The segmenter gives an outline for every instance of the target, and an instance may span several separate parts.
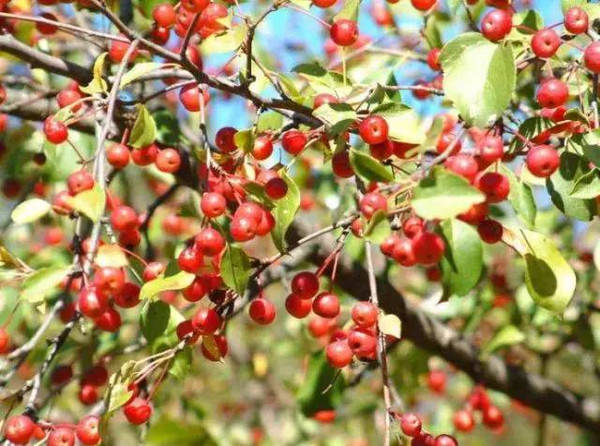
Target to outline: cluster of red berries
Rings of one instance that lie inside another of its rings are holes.
[[[422,429],[422,421],[416,414],[410,413],[406,413],[401,415],[396,414],[396,418],[398,418],[400,423],[400,427],[404,435],[411,438],[411,446],[458,446],[457,440],[453,437],[446,434],[442,434],[435,437]]]
[[[26,445],[32,440],[45,440],[48,446],[70,446],[74,445],[77,439],[82,445],[96,445],[100,443],[101,438],[99,430],[100,418],[93,415],[89,415],[83,418],[75,425],[63,423],[53,425],[44,423],[44,424],[34,422],[29,416],[25,415],[10,416],[6,421],[4,432],[5,438],[13,444],[18,445]]]

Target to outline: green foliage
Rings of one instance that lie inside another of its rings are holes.
[[[349,157],[351,165],[354,171],[366,181],[389,182],[394,180],[394,176],[390,169],[368,154],[364,152],[351,148]]]
[[[60,283],[71,270],[71,266],[56,265],[42,268],[34,272],[24,280],[22,286],[21,299],[29,303],[36,304],[43,302],[50,294],[54,292]]]
[[[245,252],[241,248],[231,244],[229,244],[224,253],[221,262],[221,276],[225,284],[230,288],[236,291],[238,294],[243,295],[249,282],[251,271],[252,270],[250,260]]]
[[[175,290],[180,290],[187,287],[193,282],[195,275],[184,271],[181,271],[168,276],[160,276],[152,280],[145,283],[142,287],[140,293],[140,298],[141,300],[153,298],[164,291]]]
[[[275,226],[271,232],[272,239],[275,245],[280,252],[284,252],[286,248],[285,236],[289,228],[292,223],[300,205],[300,191],[297,185],[291,177],[284,170],[280,174],[281,178],[286,182],[288,189],[285,199],[278,200],[272,211],[273,216],[275,220]]]
[[[335,409],[341,401],[343,390],[345,386],[344,378],[335,371],[327,362],[324,352],[320,351],[311,355],[307,369],[307,375],[297,393],[296,398],[300,409],[303,414],[307,416],[311,416],[318,411]]]
[[[140,148],[145,147],[151,144],[155,141],[157,132],[156,124],[148,109],[143,105],[138,105],[138,114],[129,138],[129,145],[135,148]]]

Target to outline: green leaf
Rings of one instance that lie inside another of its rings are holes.
[[[593,199],[600,195],[600,173],[597,169],[593,169],[588,172],[580,177],[576,182],[570,195],[574,198],[587,199]]]
[[[344,87],[344,81],[343,77],[340,73],[329,71],[317,62],[312,62],[298,65],[291,70],[303,78],[307,80],[312,88],[320,91],[324,89],[327,91],[334,92],[338,89]]]
[[[331,134],[336,135],[346,130],[357,121],[357,115],[353,108],[349,104],[343,103],[327,103],[322,105],[313,112],[314,116],[324,122],[329,129]]]
[[[597,206],[595,200],[575,198],[571,196],[571,192],[573,191],[578,180],[590,171],[587,161],[581,157],[573,153],[563,152],[560,157],[560,165],[558,169],[551,177],[546,180],[546,185],[552,201],[557,208],[566,215],[584,221],[591,221],[597,212]]]
[[[358,17],[360,2],[359,0],[345,0],[342,8],[334,17],[333,22],[342,19],[350,20],[356,22],[358,19]]]
[[[563,313],[573,296],[576,285],[576,276],[569,263],[565,260],[552,240],[541,234],[531,231],[521,230],[521,235],[527,248],[523,255],[526,263],[525,280],[529,293],[535,302],[542,307],[559,315]]]
[[[476,230],[471,226],[457,219],[443,221],[440,227],[441,233],[444,238],[446,245],[444,256],[440,263],[445,294],[447,296],[454,294],[460,296],[464,296],[472,290],[480,279],[483,268],[483,252],[481,240]]]
[[[138,114],[129,138],[129,145],[135,148],[142,148],[154,143],[157,134],[156,123],[145,106],[140,104],[138,107]]]
[[[99,221],[103,214],[105,209],[106,199],[105,191],[101,188],[99,184],[95,184],[93,188],[79,193],[75,196],[66,198],[67,203],[75,210],[84,215],[94,222]]]
[[[275,225],[271,233],[272,240],[277,248],[280,252],[285,252],[286,247],[285,238],[288,229],[291,225],[300,205],[300,192],[298,187],[291,177],[284,171],[280,171],[280,177],[285,181],[288,186],[288,191],[284,199],[278,200],[272,211],[273,216],[275,220]]]
[[[488,355],[499,349],[524,342],[526,338],[523,332],[513,325],[507,325],[494,335],[494,336],[485,346],[482,350],[483,355]]]
[[[354,171],[366,181],[387,182],[393,181],[394,177],[390,169],[382,164],[380,161],[365,153],[352,148],[350,150],[350,163]]]
[[[589,0],[561,0],[561,9],[564,15],[570,8],[577,6],[580,7],[587,4]]]
[[[16,207],[14,209],[11,214],[11,218],[15,224],[20,224],[30,223],[41,218],[49,212],[51,208],[51,204],[44,200],[37,198],[32,198],[34,199],[27,200],[21,203]]]
[[[573,147],[581,154],[582,154],[597,167],[600,167],[600,128],[584,134],[578,134],[574,135],[569,139],[568,146]]]
[[[156,339],[164,334],[167,329],[169,323],[171,306],[170,305],[160,300],[150,301],[145,303],[140,314],[140,326],[145,339],[151,344]]]
[[[195,278],[194,274],[182,271],[166,277],[161,276],[144,284],[140,291],[140,299],[143,300],[152,298],[162,292],[170,290],[180,290],[190,285]]]
[[[94,63],[93,70],[93,78],[87,86],[80,87],[80,90],[87,94],[91,95],[108,91],[107,83],[102,77],[104,66],[105,60],[108,53],[104,52],[97,57]]]
[[[260,114],[256,126],[256,132],[260,134],[269,131],[275,131],[280,129],[283,125],[283,116],[279,113],[272,111],[268,111]]]
[[[379,210],[372,215],[364,231],[364,238],[369,241],[373,243],[378,244],[382,243],[391,233],[391,227],[387,216],[385,212],[381,210]]]
[[[20,297],[26,302],[34,304],[44,301],[47,296],[51,294],[70,271],[72,267],[68,266],[57,265],[40,269],[31,274],[23,281],[22,290]]]
[[[99,246],[94,260],[96,265],[100,267],[113,267],[120,268],[128,266],[129,263],[125,254],[122,248],[117,244],[104,244]]]
[[[175,146],[179,144],[181,133],[179,123],[175,114],[172,112],[165,109],[161,109],[153,111],[153,117],[157,128],[156,139],[159,143],[169,146]]]
[[[197,424],[187,423],[179,419],[173,419],[165,415],[151,423],[144,442],[145,446],[171,446],[175,445],[180,446],[217,446],[217,442],[212,437],[202,424]]]
[[[248,129],[242,130],[236,132],[234,136],[234,142],[237,147],[244,152],[248,153],[252,151],[254,144],[254,135],[252,129]]]
[[[125,362],[118,371],[112,374],[109,380],[104,396],[104,407],[108,408],[104,414],[105,419],[118,409],[126,404],[133,394],[133,390],[129,390],[128,387],[132,380],[132,376],[135,369],[136,361],[131,360]]]
[[[323,349],[311,356],[307,369],[307,374],[300,387],[297,394],[297,400],[301,411],[305,416],[310,416],[318,411],[335,409],[337,405],[341,402],[342,395],[345,385],[342,375],[337,376],[336,370],[328,364]],[[329,389],[326,393],[322,394],[328,387]]]
[[[251,271],[251,265],[250,260],[245,252],[240,248],[230,244],[229,243],[221,259],[221,276],[224,283],[230,288],[236,291],[238,294],[243,295],[247,287]]]
[[[533,117],[525,120],[519,127],[519,134],[523,136],[527,140],[532,140],[541,134],[554,126],[554,123],[549,119],[538,117]],[[517,137],[514,137],[510,144],[509,152],[520,150],[524,147],[524,143],[522,139]]]
[[[384,117],[389,127],[388,134],[388,138],[394,141],[419,145],[425,143],[425,133],[422,128],[419,116],[415,111],[406,105],[395,103],[385,103],[373,109],[372,114],[376,114]]]
[[[417,152],[423,152],[431,149],[431,148],[436,146],[442,133],[444,124],[444,119],[441,117],[436,117],[431,125],[430,129],[426,133],[425,139],[417,149],[416,148]]]
[[[154,62],[144,62],[135,64],[131,69],[124,74],[121,80],[120,88],[123,88],[141,77],[145,75],[162,67],[163,65],[162,63]]]
[[[237,50],[244,41],[248,30],[246,26],[242,24],[240,24],[220,33],[212,34],[201,42],[200,49],[203,54],[216,54],[230,52]]]
[[[460,35],[444,46],[440,58],[444,73],[444,90],[447,98],[451,100],[459,111],[461,116],[468,124],[480,127],[485,127],[492,121],[500,117],[509,104],[516,85],[516,67],[511,47],[507,45],[499,45],[491,42],[479,33],[470,32]]]
[[[477,189],[470,185],[468,181],[462,177],[449,172],[441,167],[435,166],[427,177],[421,180],[415,189],[412,204],[415,213],[426,220],[439,219],[448,219],[456,216],[469,210],[471,206],[485,201],[485,196]]]
[[[502,165],[502,172],[509,180],[510,186],[510,190],[508,199],[519,218],[530,227],[534,227],[537,210],[533,194],[531,187],[516,177],[513,171]]]
[[[178,352],[174,359],[172,364],[169,369],[169,374],[181,381],[185,379],[191,370],[192,366],[192,351],[190,346],[185,346],[182,351]]]

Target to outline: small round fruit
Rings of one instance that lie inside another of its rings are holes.
[[[423,265],[431,265],[439,262],[444,254],[445,248],[445,244],[442,238],[438,235],[434,233],[426,231],[423,231],[412,239],[412,244],[416,262]]]
[[[188,246],[181,251],[178,257],[178,265],[181,270],[194,274],[197,273],[204,264],[203,255],[201,251],[193,246]]]
[[[220,232],[215,229],[211,227],[206,227],[200,231],[200,233],[196,235],[195,240],[195,244],[197,248],[201,250],[202,253],[208,256],[214,256],[218,254],[225,248],[226,242]]]
[[[406,267],[410,267],[416,264],[417,260],[415,256],[415,253],[412,240],[407,238],[400,238],[396,244],[392,253],[392,258],[401,265]]]
[[[536,97],[537,101],[542,107],[551,109],[559,107],[565,104],[569,96],[569,91],[567,85],[559,79],[552,78],[543,82],[538,90]]]
[[[507,198],[510,191],[510,185],[508,179],[505,175],[495,172],[487,172],[477,178],[475,182],[476,187],[485,194],[488,203],[497,203],[503,201]]]
[[[231,222],[230,231],[231,237],[236,241],[241,242],[248,241],[255,237],[258,225],[254,219],[244,216],[238,217],[234,217]]]
[[[600,41],[594,41],[588,45],[585,49],[584,54],[584,63],[586,68],[596,74],[600,73]]]
[[[172,4],[168,3],[162,3],[155,6],[152,13],[153,18],[158,25],[162,27],[168,28],[174,25],[177,19],[175,10]]]
[[[130,159],[130,153],[129,149],[126,145],[122,144],[115,144],[106,149],[106,156],[108,163],[112,165],[114,168],[119,169],[126,167],[129,163]]]
[[[278,177],[270,179],[265,185],[265,192],[271,199],[276,200],[280,199],[286,196],[288,190],[288,186],[286,182],[282,178]]]
[[[346,340],[341,340],[330,343],[327,347],[326,350],[326,357],[330,365],[335,368],[342,368],[348,365],[352,362],[353,354],[351,349]]]
[[[7,440],[17,445],[22,445],[27,444],[33,435],[36,425],[31,419],[31,418],[25,415],[17,415],[9,418],[6,422],[4,429],[4,435]]]
[[[475,422],[472,412],[468,410],[458,410],[453,416],[453,423],[455,427],[458,431],[465,432],[470,432],[474,428]]]
[[[80,420],[76,428],[76,433],[77,437],[82,444],[87,445],[95,445],[100,442],[99,423],[99,417],[92,415],[88,415]]]
[[[422,423],[419,417],[412,413],[406,413],[401,416],[400,425],[402,432],[406,435],[410,437],[417,437],[421,433]]]
[[[512,13],[509,11],[501,9],[495,9],[484,16],[481,26],[481,31],[484,36],[491,41],[495,42],[501,40],[512,31]]]
[[[68,131],[67,126],[62,122],[57,120],[52,116],[50,116],[44,120],[43,130],[47,140],[53,144],[60,144],[64,142],[68,139]]]
[[[342,46],[351,46],[357,41],[359,33],[358,32],[358,27],[356,22],[351,20],[345,19],[339,19],[333,23],[330,29],[330,37],[337,45]]]
[[[529,150],[526,157],[526,161],[527,169],[534,175],[538,177],[546,178],[552,175],[558,168],[560,164],[560,158],[558,153],[552,146],[546,145],[538,145]]]
[[[458,446],[458,442],[455,438],[451,436],[446,434],[443,434],[436,437],[433,446]]]
[[[167,148],[160,151],[157,156],[155,162],[158,169],[163,172],[170,173],[174,173],[178,171],[181,165],[181,157],[179,153],[176,149],[171,148]]]
[[[84,315],[88,317],[93,318],[100,316],[108,307],[108,298],[103,294],[97,292],[95,288],[91,287],[86,287],[79,293],[78,302],[79,311]]]
[[[503,232],[503,228],[501,224],[495,220],[487,219],[479,222],[477,229],[481,239],[485,242],[489,244],[494,244],[498,242],[502,239]]]
[[[292,316],[299,319],[305,318],[311,311],[312,303],[310,299],[303,299],[299,296],[292,293],[286,298],[285,305],[287,312]]]
[[[296,274],[291,281],[291,285],[292,293],[301,299],[311,299],[315,296],[319,289],[319,279],[317,275],[309,271],[303,271]]]
[[[339,315],[340,311],[340,305],[338,297],[335,294],[327,292],[323,292],[316,297],[313,302],[312,307],[313,312],[319,316],[330,319],[335,317]]]
[[[139,224],[138,216],[135,210],[131,207],[122,205],[113,210],[110,217],[111,224],[116,231],[127,231],[132,230],[137,228]]]
[[[358,302],[353,305],[351,312],[352,319],[357,326],[364,328],[368,328],[373,326],[377,323],[378,317],[378,309],[373,303],[369,302]]]
[[[386,120],[382,117],[378,115],[371,115],[364,119],[359,126],[359,134],[365,143],[372,145],[386,142],[388,137],[388,125]]]
[[[153,411],[151,405],[143,398],[138,397],[124,406],[123,411],[124,415],[131,424],[138,425],[145,423],[151,416]]]
[[[369,219],[378,211],[387,212],[387,199],[381,193],[375,192],[369,192],[362,197],[359,203],[359,207],[361,211],[365,218]]]
[[[215,218],[221,216],[225,212],[226,208],[226,201],[225,197],[221,194],[214,192],[207,192],[202,195],[201,204],[201,209],[204,215],[209,218]]]
[[[427,11],[431,9],[437,2],[437,0],[411,0],[411,3],[414,8],[421,11]]]
[[[276,311],[275,307],[272,302],[266,299],[262,298],[258,298],[251,301],[249,308],[249,314],[252,320],[261,325],[267,325],[273,322],[276,316]]]
[[[283,133],[281,140],[281,144],[285,151],[295,156],[303,151],[308,141],[307,135],[303,132],[295,129],[291,129]]]
[[[217,331],[220,326],[222,322],[222,318],[214,309],[208,308],[200,308],[192,318],[192,324],[195,330],[199,332],[202,335],[208,335],[212,334]]]
[[[73,430],[67,427],[58,427],[53,430],[50,433],[47,440],[48,442],[48,446],[73,446],[75,443],[75,434]]]
[[[273,145],[271,137],[263,135],[256,138],[252,150],[252,154],[255,159],[260,160],[264,160],[270,157],[273,151]]]
[[[354,175],[354,171],[350,163],[349,155],[348,151],[344,150],[333,155],[332,160],[332,165],[333,173],[337,176],[343,178],[349,178]]]
[[[544,28],[544,29],[537,31],[532,38],[531,43],[531,47],[535,55],[540,58],[549,58],[555,55],[561,43],[559,35],[551,28]]]
[[[428,52],[427,57],[427,63],[430,68],[435,71],[441,71],[441,67],[439,59],[441,53],[441,49],[439,48],[433,48]]]
[[[587,32],[589,25],[589,19],[588,15],[582,8],[578,7],[569,8],[565,14],[564,26],[567,31],[573,34],[579,34]]]
[[[234,127],[223,127],[216,132],[215,139],[215,144],[222,152],[227,153],[234,152],[237,148],[234,138],[237,131]]]

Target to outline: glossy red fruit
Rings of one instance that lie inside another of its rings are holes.
[[[594,41],[587,46],[584,52],[584,63],[586,68],[596,74],[600,73],[600,41]]]
[[[445,244],[442,238],[438,235],[434,233],[426,231],[423,231],[411,240],[416,262],[423,265],[431,265],[440,261],[445,251]]]
[[[532,36],[531,45],[532,50],[537,57],[544,58],[550,58],[555,54],[560,46],[561,42],[559,35],[552,28],[545,28],[538,31]]]
[[[187,111],[193,112],[197,112],[201,110],[203,101],[205,108],[206,104],[203,91],[196,84],[190,84],[185,86],[181,89],[179,94],[179,98],[182,104]]]
[[[158,26],[154,26],[151,31],[151,38],[154,43],[161,45],[165,45],[168,41],[170,37],[170,32],[169,28]]]
[[[337,97],[327,93],[322,93],[315,96],[313,104],[313,109],[317,109],[318,108],[322,105],[329,103],[338,103],[339,101]]]
[[[129,49],[130,43],[114,40],[110,42],[108,54],[110,59],[113,63],[121,63],[124,58],[126,53]],[[133,61],[137,56],[139,50],[135,49],[129,58],[129,62]],[[119,35],[122,37],[124,35]]]
[[[75,434],[73,430],[69,428],[65,427],[58,427],[53,430],[50,433],[47,440],[48,441],[47,446],[73,446],[75,443]]]
[[[427,378],[427,384],[430,390],[435,393],[440,394],[444,392],[446,385],[447,377],[445,372],[440,370],[433,370],[428,373]]]
[[[256,138],[252,150],[252,154],[255,159],[260,160],[264,160],[270,157],[273,151],[273,145],[271,137],[263,135]]]
[[[315,296],[319,289],[319,279],[317,275],[309,271],[303,271],[296,274],[293,278],[291,282],[291,287],[292,293],[301,299],[311,299]]]
[[[385,143],[388,137],[388,125],[386,120],[382,117],[378,115],[371,115],[361,121],[359,128],[359,133],[364,142],[371,145]]]
[[[558,168],[560,164],[560,158],[558,153],[552,146],[546,145],[538,145],[530,149],[527,154],[526,161],[527,168],[534,176],[545,178],[551,176]]]
[[[316,6],[320,8],[327,8],[332,6],[338,1],[336,0],[312,0],[314,1],[312,3]]]
[[[462,154],[460,153],[455,155],[448,157],[444,163],[444,165],[449,171],[461,176],[465,178],[471,182],[475,179],[479,170],[479,166],[477,162],[473,156],[466,154]]]
[[[5,328],[1,327],[0,328],[0,354],[4,354],[8,352],[10,348],[10,337],[8,333]]]
[[[281,144],[284,150],[292,155],[297,155],[303,151],[305,147],[308,140],[307,136],[304,132],[295,129],[291,129],[282,134],[281,140]]]
[[[436,147],[437,154],[443,154],[447,153],[450,155],[455,155],[459,153],[462,147],[462,144],[460,140],[455,133],[451,132],[447,132],[442,134],[438,140]]]
[[[197,13],[201,12],[202,11],[206,8],[209,3],[209,0],[182,0],[181,2],[181,6],[186,10],[190,12]]]
[[[78,397],[81,403],[85,405],[91,405],[97,402],[99,397],[98,393],[98,389],[94,386],[90,384],[83,384],[79,390]]]
[[[200,308],[195,314],[192,319],[192,324],[195,330],[199,332],[202,335],[208,335],[212,334],[217,331],[220,326],[222,322],[222,318],[214,309],[208,308]]]
[[[180,253],[178,257],[178,265],[181,270],[191,273],[196,274],[204,264],[204,261],[202,252],[193,246],[190,246],[183,249]]]
[[[435,71],[441,71],[441,67],[439,59],[441,53],[441,49],[437,48],[433,48],[428,52],[427,57],[427,63],[430,68]]]
[[[276,316],[276,311],[275,307],[272,302],[266,299],[262,298],[259,298],[252,300],[252,301],[249,307],[249,314],[252,320],[257,323],[263,325],[267,325],[273,322]]]
[[[80,420],[78,424],[77,423],[76,433],[78,440],[84,445],[95,445],[100,442],[99,423],[99,417],[92,415],[88,415]]]
[[[588,15],[582,8],[578,7],[572,7],[567,10],[564,17],[564,25],[566,30],[571,33],[575,34],[579,34],[587,32],[589,25],[589,19]]]
[[[348,151],[344,150],[333,155],[332,160],[332,169],[334,174],[339,177],[344,178],[349,178],[354,175],[354,171],[350,163],[349,155]]]
[[[145,283],[156,278],[165,270],[165,265],[157,261],[149,262],[145,268],[143,272],[143,279]]]
[[[33,435],[36,425],[27,415],[16,415],[7,419],[4,429],[4,435],[7,440],[17,445],[22,445],[27,444]]]
[[[333,318],[339,315],[340,311],[340,305],[338,297],[334,293],[324,292],[318,295],[314,300],[312,306],[313,312],[319,316],[326,318]]]
[[[400,238],[396,244],[392,253],[392,258],[397,262],[403,266],[408,267],[415,265],[417,262],[414,249],[412,240],[407,238]]]
[[[492,135],[488,135],[481,139],[477,143],[477,147],[478,153],[482,161],[487,165],[492,164],[492,163],[501,159],[503,155],[504,150],[503,141],[501,136]]]
[[[487,219],[479,222],[477,229],[481,239],[485,242],[490,244],[494,244],[498,242],[502,239],[503,232],[503,228],[501,224],[495,220]]]
[[[78,307],[80,312],[87,317],[94,318],[100,316],[105,311],[108,306],[108,298],[104,295],[97,292],[95,288],[91,287],[86,287],[78,294]]]
[[[92,189],[94,185],[94,180],[92,175],[87,170],[81,169],[69,175],[67,182],[68,191],[70,195],[75,195],[86,190]]]
[[[82,383],[86,384],[90,384],[98,387],[102,386],[108,382],[108,372],[106,368],[102,365],[95,365],[88,369],[83,376]]]
[[[93,284],[98,292],[107,296],[112,296],[116,293],[120,292],[125,283],[125,274],[123,268],[107,267],[101,267],[94,273]]]
[[[373,144],[369,146],[370,155],[379,160],[384,160],[388,158],[393,155],[393,149],[394,143],[391,141],[387,140],[382,143],[377,144]]]
[[[353,305],[351,312],[352,319],[357,326],[364,328],[368,328],[374,326],[377,322],[379,313],[377,307],[373,303],[369,302],[358,302]]]
[[[387,199],[381,193],[375,192],[369,192],[362,197],[359,203],[359,206],[362,214],[368,219],[372,217],[375,212],[380,211],[387,212]]]
[[[401,416],[400,425],[401,429],[404,434],[410,437],[416,437],[421,433],[422,423],[419,417],[412,413],[406,413]]]
[[[435,436],[435,441],[433,446],[458,446],[458,442],[455,438],[451,436],[446,434],[443,434],[436,437]]]
[[[265,185],[265,192],[271,199],[276,200],[280,199],[286,196],[288,189],[287,183],[282,178],[276,177],[278,178],[273,178],[268,181]]]
[[[215,351],[213,346],[209,349],[206,344],[207,342],[205,337],[201,346],[201,349],[203,356],[211,361],[218,361],[227,356],[228,350],[228,343],[226,337],[222,335],[214,335],[214,342],[217,351]]]
[[[152,15],[154,20],[159,26],[163,27],[168,28],[174,25],[176,21],[176,13],[174,8],[172,4],[168,3],[162,3],[155,6],[153,10]]]
[[[225,29],[225,25],[221,21],[228,15],[228,11],[226,7],[219,3],[209,3],[203,11],[202,11],[199,23],[201,24],[200,35],[205,38],[212,34],[217,33]]]
[[[178,171],[181,165],[181,157],[179,153],[176,149],[170,148],[160,150],[156,158],[156,166],[160,171],[168,173],[174,173]]]
[[[286,298],[285,305],[287,312],[294,317],[300,319],[305,317],[311,312],[312,304],[311,299],[303,299],[299,296],[292,293]]]
[[[433,7],[437,2],[437,0],[411,0],[411,3],[414,8],[421,11],[427,11]]]
[[[488,203],[497,203],[503,201],[507,198],[510,191],[510,185],[508,179],[505,175],[495,172],[487,172],[476,178],[475,183],[476,187],[485,194]]]
[[[223,195],[218,193],[212,192],[207,192],[202,195],[201,204],[201,209],[204,215],[209,218],[215,218],[221,216],[225,212],[226,208],[226,200]]]
[[[127,282],[122,286],[121,290],[113,295],[113,297],[115,304],[122,308],[132,308],[136,306],[140,301],[139,296],[140,290],[139,286],[131,282]]]
[[[146,166],[154,163],[158,155],[159,149],[154,143],[150,145],[139,149],[132,150],[130,154],[133,161],[136,165],[141,166]]]
[[[115,230],[120,231],[126,231],[135,229],[139,226],[138,216],[135,210],[131,207],[122,205],[115,208],[111,214],[110,219],[112,225]]]
[[[500,40],[509,34],[512,28],[512,13],[509,11],[501,9],[495,9],[484,16],[481,26],[481,31],[484,36],[491,41],[495,42]]]
[[[122,144],[115,144],[106,149],[106,156],[107,160],[111,165],[117,169],[125,168],[129,163],[130,159],[130,153],[129,149],[126,145]]]
[[[330,37],[337,45],[342,46],[348,46],[352,45],[357,41],[359,34],[357,23],[355,21],[344,19],[339,19],[333,23],[330,29]]]
[[[234,217],[231,222],[230,231],[231,237],[236,241],[241,242],[248,241],[255,237],[258,225],[255,220],[249,217],[242,216],[238,217]]]
[[[483,412],[482,422],[488,427],[492,429],[499,429],[504,423],[504,417],[502,413],[496,406],[491,405],[484,409]]]
[[[104,331],[110,332],[112,333],[117,331],[120,327],[122,323],[120,313],[112,307],[109,307],[98,317],[94,319],[96,327]]]
[[[50,143],[55,144],[60,144],[64,142],[68,139],[68,129],[64,123],[55,119],[53,116],[50,116],[44,120],[43,130],[46,138]]]
[[[468,410],[458,410],[453,416],[453,423],[455,427],[458,431],[465,432],[470,432],[474,428],[475,422],[472,412]]]
[[[307,327],[311,335],[316,338],[327,335],[335,326],[336,323],[335,320],[324,318],[316,315],[309,320]]]
[[[206,295],[207,291],[207,287],[205,281],[203,277],[196,277],[192,283],[182,291],[182,293],[185,299],[190,302],[196,302],[202,299]]]
[[[210,256],[214,256],[220,253],[224,249],[226,242],[222,235],[215,229],[211,227],[206,227],[200,231],[200,233],[196,235],[195,240],[195,244],[198,249],[200,249],[203,254]]]
[[[215,144],[222,152],[227,153],[234,152],[237,148],[234,138],[237,131],[234,127],[223,127],[216,132],[215,139]]]
[[[123,411],[124,415],[131,424],[138,425],[145,423],[151,416],[153,411],[151,405],[143,398],[138,397],[124,406]]]
[[[67,107],[79,101],[82,97],[82,94],[75,90],[68,89],[64,89],[59,92],[56,97],[57,103],[60,109],[61,108]],[[81,104],[70,107],[73,112],[77,112],[81,108]]]
[[[400,239],[400,238],[397,234],[393,233],[384,240],[380,245],[380,250],[385,256],[390,257],[392,256],[394,248]]]
[[[424,223],[422,219],[416,216],[410,216],[403,222],[402,229],[407,238],[414,238],[418,234],[423,231],[424,227],[425,227]]]
[[[352,362],[353,354],[351,349],[346,340],[339,340],[341,341],[336,341],[329,344],[326,349],[326,357],[330,365],[335,368],[342,368],[348,365]]]
[[[564,105],[569,96],[569,91],[567,85],[560,80],[553,78],[555,79],[550,79],[543,82],[538,90],[536,97],[539,104],[545,108],[555,108]]]
[[[458,216],[459,219],[468,223],[475,225],[479,223],[487,216],[489,209],[487,203],[480,203],[472,205],[470,209],[466,212]]]
[[[352,351],[358,358],[365,359],[376,359],[377,347],[377,340],[376,335],[369,330],[357,327],[355,327],[349,331],[347,342]]]

